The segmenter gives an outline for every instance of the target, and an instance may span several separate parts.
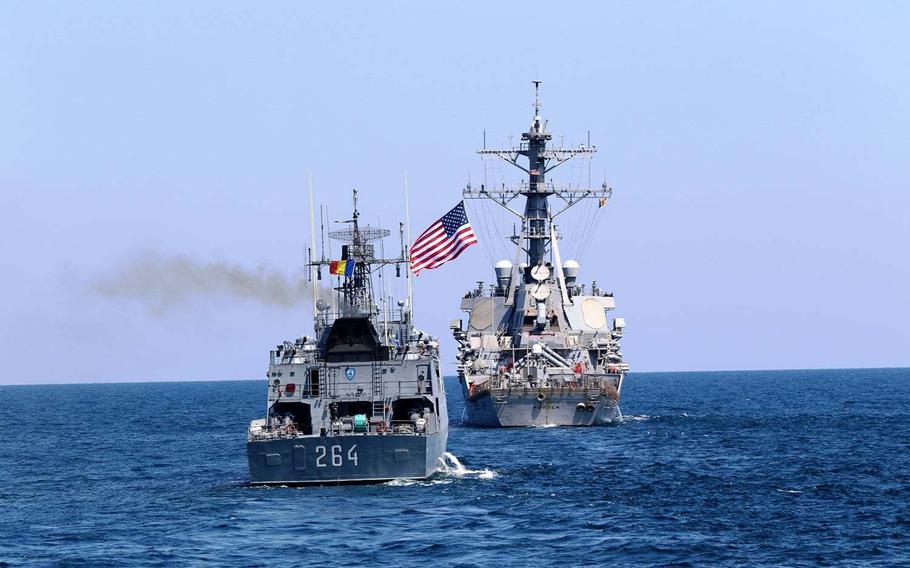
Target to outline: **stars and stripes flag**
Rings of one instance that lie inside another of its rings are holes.
[[[415,240],[410,250],[410,259],[412,272],[417,275],[423,270],[436,268],[447,262],[456,258],[468,247],[479,242],[469,222],[463,201],[434,223]]]

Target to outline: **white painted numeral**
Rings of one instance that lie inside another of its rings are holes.
[[[330,466],[334,467],[342,467],[345,455],[342,446],[338,445],[332,445],[328,451],[326,446],[315,446],[316,458],[316,467],[323,468]],[[359,464],[358,454],[356,450],[357,445],[355,444],[347,451],[347,460],[355,466]],[[326,458],[331,457],[331,464],[327,463]]]

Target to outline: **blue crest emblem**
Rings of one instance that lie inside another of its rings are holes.
[[[354,379],[356,371],[355,368],[349,367],[345,369],[345,375],[348,381],[352,381]]]

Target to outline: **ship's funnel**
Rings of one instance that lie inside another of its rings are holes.
[[[563,271],[564,277],[566,284],[570,286],[575,284],[578,274],[580,267],[578,263],[574,260],[567,260],[563,265]]]

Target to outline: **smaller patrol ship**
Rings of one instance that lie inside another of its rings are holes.
[[[251,421],[248,431],[247,454],[252,485],[283,485],[380,482],[395,479],[423,480],[448,469],[445,456],[448,426],[446,399],[439,366],[438,340],[415,329],[410,299],[397,302],[397,309],[381,286],[379,304],[374,300],[373,277],[383,281],[384,266],[394,265],[397,277],[407,262],[403,223],[401,227],[401,256],[389,259],[376,257],[376,243],[391,233],[387,230],[360,225],[355,190],[353,215],[348,228],[329,232],[329,237],[343,242],[340,262],[313,258],[316,241],[312,240],[309,265],[314,295],[315,334],[279,344],[270,354],[266,418]],[[324,267],[337,278],[330,301],[315,298]]]

